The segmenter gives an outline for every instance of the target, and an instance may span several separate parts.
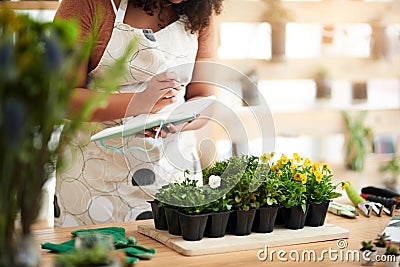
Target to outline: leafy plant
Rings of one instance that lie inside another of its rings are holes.
[[[384,234],[379,234],[375,240],[374,244],[376,247],[380,247],[384,248],[386,247],[389,240],[390,240],[388,235],[385,234],[387,233],[382,233]]]
[[[233,156],[228,161],[228,166],[224,175],[230,190],[227,194],[227,198],[229,199],[229,203],[237,210],[242,210],[246,211],[252,208],[258,208],[259,204],[257,200],[257,193],[256,189],[260,185],[255,181],[258,164],[259,162],[258,157],[249,155]]]
[[[386,173],[389,175],[388,180],[386,183],[388,187],[395,188],[397,183],[397,178],[399,177],[400,173],[400,161],[398,156],[394,155],[391,160],[382,165],[379,169],[381,173]]]
[[[392,177],[398,177],[396,176],[400,175],[400,161],[398,157],[394,156],[393,157],[389,162],[388,162],[380,167],[379,170],[384,173],[390,173]]]
[[[190,172],[185,171],[183,180],[175,182],[165,185],[161,188],[158,191],[155,195],[155,199],[162,205],[173,208],[185,214],[202,214],[210,212],[226,211],[231,209],[231,206],[225,194],[219,190],[221,178],[218,176],[211,175],[208,180],[208,184],[201,186],[198,185],[198,181],[186,176]]]
[[[332,182],[333,175],[328,164],[317,162],[313,162],[308,158],[303,159],[298,153],[294,153],[292,159],[283,154],[275,163],[272,163],[268,178],[272,179],[275,188],[279,193],[275,196],[279,198],[279,203],[288,208],[295,206],[301,206],[303,211],[305,212],[307,203],[315,203],[317,204],[341,196],[341,193],[334,191],[339,184],[335,185]],[[264,181],[271,183],[271,180]]]
[[[264,15],[264,16],[267,20],[268,21],[272,22],[280,20],[289,20],[291,19],[291,15],[289,14],[288,10],[283,7],[282,4],[281,0],[263,0],[263,1],[267,6],[267,10]]]
[[[234,156],[222,161],[217,161],[211,166],[203,170],[203,183],[209,183],[209,177],[213,175],[217,175],[221,177],[221,184],[220,189],[225,196],[224,200],[227,200],[229,205],[231,205],[233,209],[240,210],[248,210],[252,208],[258,208],[260,205],[258,194],[262,193],[260,187],[264,186],[263,193],[265,197],[267,197],[266,188],[265,189],[266,184],[263,185],[269,171],[269,165],[267,162],[261,163],[259,157],[251,155],[243,155],[239,156]],[[275,193],[271,193],[270,198]],[[271,198],[268,202],[272,201]]]
[[[307,180],[306,185],[307,189],[306,191],[307,199],[309,203],[321,203],[341,196],[341,193],[335,191],[335,190],[339,184],[334,185],[332,182],[333,175],[331,171],[330,166],[326,163],[315,162],[308,166],[301,166],[307,175]]]
[[[345,124],[347,128],[347,132],[345,137],[345,161],[346,165],[349,169],[357,171],[361,171],[364,169],[364,165],[365,157],[369,147],[372,147],[373,135],[371,128],[365,126],[364,122],[366,115],[366,111],[361,112],[354,118],[351,117],[347,111],[342,113],[345,120]]]
[[[0,145],[1,149],[0,162],[1,181],[0,192],[0,250],[0,266],[14,266],[12,257],[14,248],[13,240],[17,213],[21,215],[22,234],[29,234],[31,225],[38,215],[42,187],[55,167],[54,163],[57,153],[57,143],[53,142],[53,134],[63,122],[73,86],[75,82],[71,75],[71,71],[76,69],[84,58],[84,50],[77,50],[74,45],[78,35],[77,25],[71,21],[67,22],[45,23],[34,21],[26,15],[22,15],[8,9],[0,11],[0,31],[2,35],[0,42],[0,101]]]
[[[361,244],[362,246],[361,251],[371,250],[372,252],[373,248],[373,244],[372,240],[368,240],[370,241],[362,241]]]
[[[391,244],[393,245],[388,245],[386,251],[385,255],[386,254],[387,255],[394,255],[396,256],[400,255],[398,246]]]
[[[282,154],[280,158],[276,162],[272,164],[268,177],[272,179],[279,179],[282,183],[281,195],[280,196],[279,201],[284,207],[289,208],[295,206],[301,206],[304,213],[306,210],[307,199],[305,194],[306,190],[305,184],[307,181],[307,176],[296,171],[297,166],[294,163],[293,159],[289,159],[285,154]]]
[[[77,82],[75,71],[89,55],[92,47],[92,39],[78,46],[79,27],[74,20],[67,21],[41,22],[32,19],[27,15],[17,13],[11,10],[3,9],[0,13],[0,31],[2,36],[0,40],[0,144],[1,151],[0,160],[1,183],[0,192],[0,266],[16,266],[13,262],[13,242],[17,212],[21,215],[22,234],[29,234],[31,225],[37,217],[40,206],[42,188],[52,172],[62,164],[54,165],[57,158],[59,163],[64,162],[59,153],[63,146],[63,140],[57,143],[55,136],[60,133],[60,126],[63,125],[63,135],[72,134],[77,130],[81,122],[89,116],[94,106],[105,100],[110,93],[117,89],[116,79],[120,77],[120,68],[130,50],[110,68],[111,76],[107,72],[104,77],[95,80],[95,85],[100,86],[104,94],[99,94],[99,98],[89,100],[67,122],[66,117],[73,90]]]
[[[280,206],[280,197],[282,193],[281,188],[282,190],[282,181],[276,176],[269,175],[270,167],[270,161],[274,154],[275,153],[270,154],[265,154],[261,155],[260,159],[260,163],[256,171],[256,180],[261,181],[260,185],[257,189],[257,194],[256,196],[261,208],[262,207],[273,206]]]

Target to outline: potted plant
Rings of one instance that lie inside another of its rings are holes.
[[[351,85],[352,85],[352,99],[354,103],[361,103],[367,101],[368,97],[368,85],[366,81],[353,81]]]
[[[198,186],[198,181],[187,177],[190,171],[185,171],[183,180],[165,185],[156,193],[155,197],[165,208],[166,219],[169,233],[176,235],[182,235],[183,239],[191,241],[201,240],[203,238],[207,220],[208,217],[207,208],[209,194],[209,187],[205,186]]]
[[[262,233],[268,233],[273,231],[274,226],[280,203],[279,200],[281,193],[282,182],[278,177],[273,175],[269,175],[270,165],[270,161],[274,154],[275,153],[265,154],[261,155],[259,165],[256,172],[256,180],[260,181],[260,185],[257,189],[256,199],[259,203],[260,207],[256,211],[255,218],[253,224],[252,231]]]
[[[387,31],[388,25],[382,20],[374,20],[370,22],[369,22],[371,29],[370,52],[370,57],[374,59],[388,59],[390,56],[390,40],[388,36]]]
[[[155,199],[153,205],[155,209],[154,213],[160,214],[160,216],[153,216],[155,226],[156,225],[160,225],[160,220],[165,220],[166,224],[166,228],[170,234],[175,235],[181,235],[181,229],[179,221],[178,205],[182,204],[180,199],[183,189],[179,182],[174,182],[163,186],[159,189],[155,195]],[[162,211],[164,211],[164,216],[162,216]],[[163,230],[165,229],[158,229]]]
[[[0,189],[0,203],[8,203],[0,206],[0,266],[36,266],[39,259],[37,246],[31,235],[31,225],[35,220],[40,208],[42,187],[53,172],[64,162],[60,152],[63,147],[63,138],[58,142],[55,136],[60,133],[61,124],[63,135],[72,134],[79,127],[80,123],[89,116],[95,104],[105,99],[109,93],[118,88],[116,81],[120,76],[121,63],[125,61],[129,51],[101,78],[93,80],[93,85],[101,86],[105,94],[89,101],[67,121],[66,116],[73,90],[77,82],[74,72],[88,56],[91,46],[91,39],[81,45],[77,45],[79,28],[75,20],[67,21],[41,22],[4,8],[0,13],[0,31],[2,35],[0,42],[0,52],[2,59],[0,63],[0,126],[1,132],[0,145],[2,153],[0,157],[2,178]],[[19,212],[21,229],[15,229],[17,214]],[[22,256],[18,256],[19,250]]]
[[[370,241],[363,241],[361,242],[362,248],[360,249],[361,253],[361,264],[369,266],[374,264],[375,260],[376,251],[374,248],[374,246],[372,240],[368,240]]]
[[[267,7],[267,11],[264,15],[265,20],[270,24],[271,28],[271,61],[284,61],[286,58],[286,25],[288,20],[290,20],[290,16],[287,10],[282,6],[282,2],[279,0],[263,0]]]
[[[400,262],[400,255],[398,246],[391,244],[392,245],[388,245],[386,249],[385,256],[386,256],[385,267],[398,267]]]
[[[256,210],[259,206],[259,204],[256,197],[258,184],[254,182],[255,175],[259,160],[258,156],[248,155],[242,155],[240,156],[234,156],[228,159],[228,164],[223,177],[230,189],[227,193],[228,203],[232,205],[233,211],[231,212],[228,224],[228,228],[231,233],[235,235],[250,235],[254,219]]]
[[[236,235],[246,235],[250,234],[255,214],[255,210],[259,205],[256,198],[256,191],[258,184],[254,182],[255,174],[259,161],[258,157],[250,155],[242,155],[240,156],[233,156],[225,160],[216,162],[211,166],[203,170],[203,182],[206,184],[210,182],[210,177],[220,177],[221,180],[218,193],[220,197],[219,202],[209,203],[219,208],[216,209],[221,210],[221,204],[223,211],[228,207],[233,211],[230,213],[227,230],[228,231]]]
[[[316,99],[320,100],[323,99],[330,99],[331,97],[331,82],[326,69],[322,68],[320,68],[316,73],[313,78],[316,86]]]
[[[398,184],[398,179],[400,175],[400,161],[398,156],[394,155],[391,160],[380,166],[379,171],[384,174],[387,174],[387,177],[385,177],[385,182],[384,182],[387,187],[391,189],[396,189]]]
[[[386,252],[386,248],[388,244],[388,241],[390,241],[389,236],[385,234],[387,233],[383,233],[381,234],[377,234],[379,235],[375,238],[374,243],[375,247],[377,251],[377,255],[384,255]]]
[[[300,229],[304,228],[305,220],[308,209],[307,197],[305,193],[306,189],[307,175],[301,172],[300,165],[294,164],[294,160],[289,158],[283,153],[280,158],[273,164],[272,164],[269,176],[279,178],[282,182],[282,187],[279,201],[283,207],[282,214],[285,227],[291,229]]]
[[[178,208],[179,222],[181,229],[182,239],[190,241],[197,241],[203,238],[206,226],[207,225],[208,213],[205,213],[206,209],[201,208],[206,206],[203,203],[198,206],[194,206],[198,204],[204,196],[203,188],[197,187],[196,184],[197,181],[193,181],[188,182],[191,183],[189,187],[185,186],[186,192],[183,196],[185,202],[183,202],[189,206],[180,207]]]
[[[205,236],[215,238],[226,236],[225,235],[229,218],[232,206],[230,204],[225,192],[220,191],[219,189],[221,186],[221,177],[217,175],[211,175],[207,177],[202,176],[206,182],[207,186],[206,187],[209,195],[210,203],[206,205],[206,209],[209,214],[208,217],[205,232]]]
[[[330,201],[334,198],[341,196],[341,193],[334,191],[340,183],[335,185],[332,183],[332,179],[333,175],[331,169],[327,163],[314,162],[309,164],[305,165],[305,164],[301,166],[302,171],[307,175],[306,192],[307,201],[310,205],[307,214],[306,218],[305,225],[314,227],[321,226],[324,224]]]
[[[165,213],[165,205],[157,199],[155,198],[154,200],[150,201],[149,202],[151,206],[155,229],[162,230],[168,230],[168,228]]]
[[[373,139],[373,135],[372,130],[368,127],[364,125],[364,121],[366,116],[366,111],[361,112],[354,118],[351,117],[347,111],[342,113],[344,118],[346,127],[345,144],[345,164],[348,169],[358,171],[362,171],[364,168],[365,157],[370,146],[372,146]]]

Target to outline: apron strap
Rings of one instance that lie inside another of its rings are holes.
[[[117,12],[116,6],[114,0],[110,0],[115,14],[116,16]]]
[[[116,13],[116,18],[114,24],[115,25],[120,24],[118,23],[123,23],[123,22],[125,15],[128,4],[128,0],[121,0],[121,2],[119,6],[118,11]],[[110,0],[113,2],[114,10],[115,12],[115,5],[113,1],[114,0]]]

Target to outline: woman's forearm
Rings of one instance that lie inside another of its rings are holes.
[[[68,113],[70,118],[73,118],[74,114],[77,114],[77,112],[81,111],[85,104],[91,101],[95,102],[90,104],[94,106],[92,111],[90,117],[85,120],[90,121],[106,121],[118,119],[125,117],[127,112],[127,108],[131,100],[135,93],[124,93],[107,95],[103,93],[90,90],[83,88],[76,88],[74,90],[72,99],[70,105],[70,109]],[[130,116],[136,115],[140,112],[133,108],[130,108]]]

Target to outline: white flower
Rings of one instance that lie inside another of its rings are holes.
[[[221,183],[221,178],[220,176],[212,175],[209,178],[209,183],[208,183],[210,187],[214,189],[215,188],[219,187]]]
[[[178,184],[182,183],[185,179],[182,175],[176,174],[172,176],[171,182],[174,183],[178,183]]]

